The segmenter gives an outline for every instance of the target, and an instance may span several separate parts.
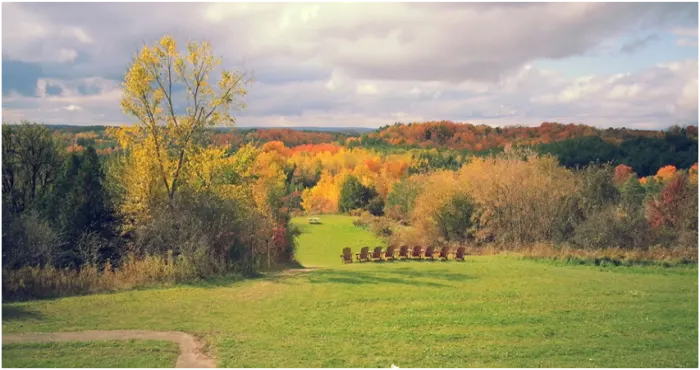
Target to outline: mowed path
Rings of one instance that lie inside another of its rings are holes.
[[[43,333],[32,333],[8,335],[6,334],[2,336],[2,344],[17,343],[52,342],[89,341],[106,340],[149,340],[170,341],[178,344],[180,352],[175,367],[180,368],[211,368],[215,367],[214,361],[202,352],[202,344],[193,336],[187,333],[171,331],[118,330],[111,330],[107,331],[93,331],[71,332]]]

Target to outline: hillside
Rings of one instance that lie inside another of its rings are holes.
[[[480,151],[503,147],[509,144],[514,145],[529,145],[542,144],[589,136],[597,136],[612,144],[619,144],[625,140],[639,137],[660,138],[664,136],[666,132],[659,130],[636,130],[624,128],[614,128],[602,129],[581,124],[565,124],[550,122],[545,122],[537,127],[509,126],[503,127],[493,127],[485,125],[474,125],[467,123],[457,123],[449,121],[431,121],[429,122],[404,124],[400,123],[382,127],[376,131],[362,136],[361,143],[371,145],[394,145],[428,147],[440,147],[459,150]],[[697,126],[689,126],[684,129],[677,127],[668,130],[672,132],[697,139]]]

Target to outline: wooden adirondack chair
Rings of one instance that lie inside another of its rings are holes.
[[[402,246],[401,246],[398,252],[398,259],[409,259],[410,257],[410,251],[408,246],[404,245]]]
[[[466,249],[465,247],[458,247],[455,254],[455,260],[458,260],[465,261]]]
[[[367,261],[368,263],[369,259],[369,247],[363,247],[360,253],[356,253],[356,259],[360,262]]]
[[[451,251],[450,247],[446,246],[443,246],[439,252],[438,257],[440,259],[448,260],[451,253]]]
[[[380,246],[378,246],[374,248],[373,252],[369,255],[369,259],[372,260],[379,260],[383,259],[384,253],[384,251],[382,247]]]
[[[353,262],[351,248],[347,247],[349,248],[343,248],[343,254],[340,255],[342,264],[343,263],[351,263]]]
[[[428,246],[424,254],[424,257],[427,259],[433,260],[435,259],[435,255],[438,254],[438,251],[436,251],[434,246]]]
[[[388,259],[395,260],[396,258],[396,254],[398,253],[397,248],[396,246],[389,246],[385,252],[384,257],[385,260],[390,260]]]
[[[424,257],[424,251],[422,246],[414,246],[411,252],[410,257],[411,259],[415,259],[416,258],[420,260],[421,259]]]

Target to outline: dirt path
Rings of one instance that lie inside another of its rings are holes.
[[[132,339],[141,340],[155,340],[176,342],[179,346],[180,352],[175,367],[180,368],[211,368],[215,367],[214,361],[201,352],[202,345],[194,336],[182,332],[166,331],[120,330],[114,330],[112,331],[94,331],[72,332],[42,333],[34,333],[10,335],[2,334],[2,343],[56,342],[69,341],[123,340],[128,340]]]

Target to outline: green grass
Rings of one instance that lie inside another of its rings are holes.
[[[137,367],[142,368],[167,367],[174,367],[179,353],[177,344],[165,341],[130,340],[122,341],[66,342],[42,343],[26,343],[6,344],[2,346],[2,366],[13,368],[111,368]]]
[[[340,265],[340,256],[344,247],[351,247],[354,253],[359,252],[362,247],[367,246],[371,249],[377,246],[385,246],[384,242],[373,234],[354,226],[350,217],[341,215],[320,215],[321,224],[309,224],[306,217],[294,218],[292,222],[303,232],[297,239],[298,249],[296,258],[306,266],[319,267],[330,267],[335,268]]]
[[[219,367],[389,367],[392,363],[402,367],[698,367],[698,268],[620,267],[566,266],[502,256],[468,257],[466,262],[422,262],[418,261],[340,265],[341,248],[381,245],[380,241],[367,231],[354,227],[349,216],[321,216],[322,225],[309,225],[304,217],[293,220],[301,227],[298,258],[306,266],[322,267],[309,273],[232,282],[221,281],[203,286],[184,286],[3,305],[3,333],[122,329],[178,330],[192,333],[206,339]]]

